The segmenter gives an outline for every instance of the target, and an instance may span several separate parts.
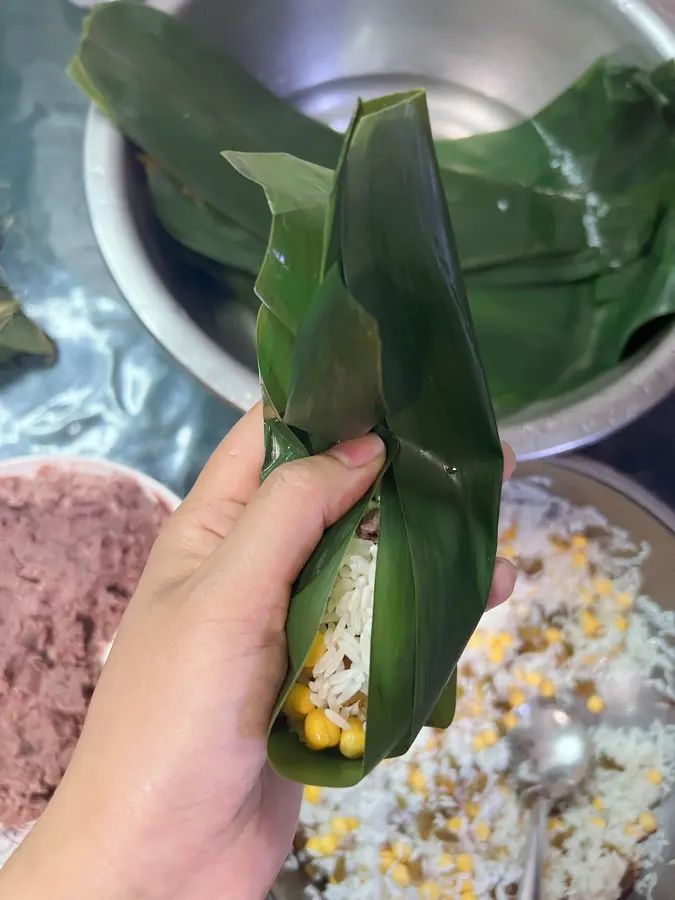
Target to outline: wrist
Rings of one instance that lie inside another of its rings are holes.
[[[82,897],[91,900],[144,900],[142,895],[123,887],[113,871],[86,836],[70,833],[68,828],[60,828],[56,834],[42,821],[35,825],[31,832],[0,871],[0,900],[71,900]]]

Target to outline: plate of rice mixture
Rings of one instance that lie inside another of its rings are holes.
[[[306,787],[295,848],[273,892],[275,900],[456,900],[505,900],[516,897],[529,817],[510,777],[508,733],[517,722],[515,710],[534,696],[555,698],[582,713],[590,731],[595,763],[588,778],[570,801],[551,810],[545,881],[546,900],[616,900],[633,896],[662,900],[675,896],[675,807],[672,799],[675,769],[675,515],[635,485],[610,470],[587,461],[561,464],[535,463],[521,466],[518,478],[505,487],[500,524],[500,554],[514,561],[520,577],[512,600],[483,617],[460,662],[456,720],[446,732],[424,729],[406,756],[384,762],[358,786],[347,790]],[[349,610],[344,579],[352,577],[362,593],[376,550],[374,535],[362,534],[348,553],[328,609],[325,630],[341,633],[340,609]],[[332,693],[324,647],[310,682],[314,703],[339,709],[342,694]],[[362,622],[356,647],[340,646],[341,657],[367,654],[368,621]]]

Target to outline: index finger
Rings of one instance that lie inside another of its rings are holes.
[[[174,569],[168,574],[180,577],[189,574],[210,555],[228,534],[259,488],[264,457],[264,442],[262,404],[258,403],[239,420],[216,449],[188,495],[165,528],[158,544],[171,549],[162,570]]]

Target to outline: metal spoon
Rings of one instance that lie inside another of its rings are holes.
[[[542,900],[543,865],[547,847],[547,822],[551,804],[569,796],[584,778],[589,768],[591,756],[589,740],[584,726],[576,716],[554,702],[541,700],[524,705],[517,710],[519,722],[510,734],[511,769],[521,788],[525,797],[534,796],[530,831],[526,846],[525,867],[516,900]]]

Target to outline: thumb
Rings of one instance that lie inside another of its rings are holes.
[[[385,460],[385,445],[376,434],[369,435],[337,445],[325,454],[284,464],[272,473],[259,490],[224,542],[204,563],[199,574],[200,592],[206,591],[209,605],[217,615],[227,614],[226,603],[236,618],[260,623],[263,628],[283,626],[290,590],[305,563],[318,544],[325,529],[334,523],[352,507],[372,485]]]

